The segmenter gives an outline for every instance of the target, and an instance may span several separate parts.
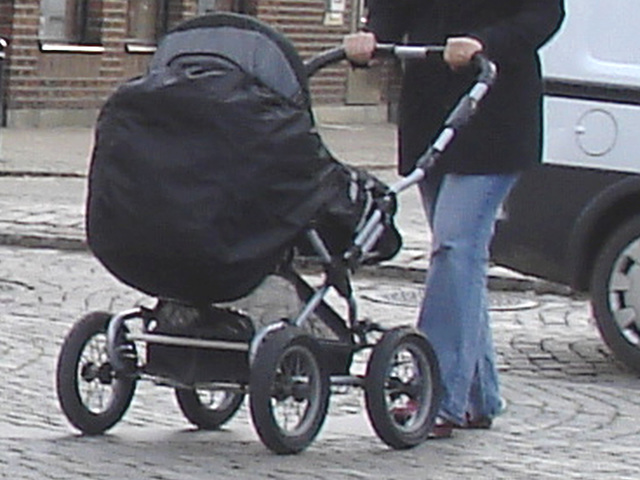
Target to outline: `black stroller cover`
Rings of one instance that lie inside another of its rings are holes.
[[[92,252],[120,280],[150,295],[178,298],[194,302],[228,301],[247,295],[281,261],[285,252],[312,220],[327,210],[330,202],[342,198],[353,173],[332,158],[316,133],[310,107],[308,80],[303,64],[289,41],[264,24],[252,18],[233,14],[216,14],[190,20],[168,34],[159,45],[146,75],[126,82],[105,103],[98,120],[89,177],[89,192],[87,202],[87,238]],[[341,214],[349,214],[341,222],[353,228],[358,218],[352,202],[331,208]],[[377,192],[384,188],[374,181]]]

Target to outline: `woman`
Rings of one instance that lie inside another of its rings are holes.
[[[376,43],[445,44],[444,61],[408,61],[405,66],[400,104],[399,139],[399,170],[403,175],[411,171],[420,155],[436,136],[448,112],[473,81],[474,72],[467,68],[475,54],[483,53],[498,65],[498,79],[476,115],[460,133],[419,187],[432,233],[432,250],[425,295],[417,326],[429,336],[438,356],[445,393],[432,437],[450,437],[453,428],[489,428],[502,408],[489,323],[486,289],[488,251],[499,206],[515,183],[520,173],[540,162],[541,142],[541,106],[542,86],[538,50],[557,30],[564,16],[563,0],[369,0],[368,31],[345,36],[344,45],[348,58],[355,64],[366,64],[371,60]]]

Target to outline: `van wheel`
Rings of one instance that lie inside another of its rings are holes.
[[[636,371],[640,372],[640,215],[631,219],[609,236],[596,258],[590,284],[591,303],[597,326],[603,339],[619,360]]]

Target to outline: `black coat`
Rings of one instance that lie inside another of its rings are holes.
[[[542,118],[541,109],[542,87],[538,50],[557,30],[564,16],[563,0],[369,0],[369,27],[381,42],[399,42],[405,35],[409,44],[443,44],[448,36],[469,36],[479,39],[485,47],[485,54],[498,65],[498,79],[493,89],[483,102],[478,113],[453,142],[438,164],[442,172],[477,174],[516,172],[538,163],[540,159]],[[454,73],[439,59],[435,61],[411,61],[406,63],[400,106],[400,171],[405,174],[412,169],[416,159],[436,136],[448,111],[473,81],[473,72]]]

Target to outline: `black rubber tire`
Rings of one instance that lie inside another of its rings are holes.
[[[204,402],[203,401],[197,389],[176,389],[175,393],[179,408],[187,420],[200,429],[205,430],[215,430],[219,428],[229,421],[235,414],[241,406],[245,396],[243,393],[238,393],[220,390],[210,392],[210,394],[224,394],[224,397],[219,405],[213,406]]]
[[[85,434],[92,435],[101,434],[115,425],[122,417],[131,403],[137,382],[133,376],[116,376],[108,361],[106,349],[106,335],[107,325],[111,315],[105,312],[92,312],[80,319],[72,328],[63,343],[58,360],[56,375],[56,386],[59,402],[64,413],[72,425]],[[95,409],[86,403],[82,393],[83,385],[98,389],[110,390],[109,399],[104,408]],[[83,357],[91,352],[97,357],[93,360]]]
[[[640,245],[640,217],[633,217],[612,233],[606,240],[595,259],[590,282],[591,303],[597,326],[602,338],[617,359],[635,371],[640,372],[640,258],[634,258],[626,253],[632,244]],[[615,285],[620,283],[616,278],[624,277],[625,287]],[[624,321],[621,319],[627,314],[633,315]]]
[[[433,349],[425,336],[413,328],[399,327],[386,332],[373,349],[368,363],[365,381],[365,398],[367,410],[372,427],[383,442],[395,449],[405,449],[413,447],[426,440],[434,424],[441,400],[441,387],[438,363]],[[415,373],[408,378],[403,378],[410,370],[395,371],[395,367],[406,366],[406,360],[411,360],[411,367],[415,367]],[[416,412],[406,414],[409,404]],[[398,414],[399,409],[404,409],[402,415]],[[400,360],[398,355],[404,355]]]
[[[253,424],[261,440],[269,449],[278,454],[291,454],[300,452],[309,446],[320,430],[326,417],[329,402],[330,380],[325,368],[320,361],[320,348],[316,340],[294,327],[286,327],[269,334],[262,342],[257,350],[250,372],[250,408]],[[299,421],[292,430],[283,428],[279,423],[275,410],[293,404],[295,413],[299,413],[298,407],[303,407],[304,412]],[[301,382],[299,378],[306,378],[308,382]]]

